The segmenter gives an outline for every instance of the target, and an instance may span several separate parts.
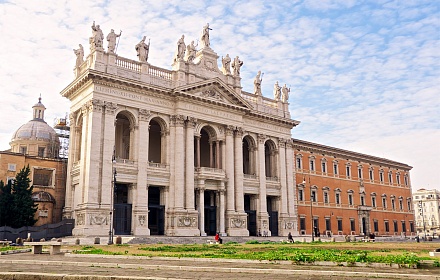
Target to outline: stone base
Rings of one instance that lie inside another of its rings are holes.
[[[230,236],[249,236],[249,232],[247,228],[247,214],[245,213],[228,213],[226,216],[226,233]]]
[[[167,225],[165,234],[168,236],[200,236],[200,231],[198,228],[198,212],[194,210],[171,210],[167,212]]]
[[[279,219],[278,228],[278,232],[279,236],[287,236],[289,232],[294,236],[298,236],[299,232],[297,228],[297,220],[295,217],[291,217],[287,215],[280,215]]]

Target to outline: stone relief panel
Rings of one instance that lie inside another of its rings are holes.
[[[224,102],[224,100],[223,96],[219,93],[211,89],[210,90],[206,90],[200,93],[201,98],[202,97],[206,97],[216,99],[216,100]]]
[[[231,218],[230,221],[230,227],[233,228],[245,228],[246,226],[246,219],[235,218]]]
[[[143,227],[146,226],[146,215],[139,215],[138,218],[138,225]]]
[[[85,214],[77,214],[76,217],[76,225],[84,225],[85,223]]]
[[[196,217],[195,217],[182,216],[178,217],[178,227],[197,227],[197,221]]]
[[[286,229],[293,230],[294,228],[294,222],[290,221],[285,221],[284,228]]]
[[[99,214],[90,214],[89,219],[90,217],[90,225],[107,225],[108,223],[107,224],[108,219],[107,216],[106,216]]]
[[[262,224],[263,229],[268,229],[269,228],[268,224],[268,220],[264,220],[263,219]]]

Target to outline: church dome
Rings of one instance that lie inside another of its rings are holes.
[[[33,106],[33,119],[20,127],[13,135],[10,143],[11,151],[35,156],[48,157],[57,157],[60,143],[57,134],[53,128],[44,121],[44,112],[46,108],[41,102],[41,96],[38,103]]]

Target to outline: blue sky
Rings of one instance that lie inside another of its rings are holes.
[[[263,95],[272,97],[273,84],[278,81],[291,87],[290,106],[292,117],[302,123],[291,132],[293,137],[322,144],[387,158],[414,166],[411,175],[413,189],[440,187],[440,1],[352,1],[348,0],[282,1],[112,1],[70,1],[47,0],[43,1],[4,1],[0,3],[0,32],[1,36],[0,73],[3,121],[0,126],[0,150],[8,149],[11,136],[16,129],[31,118],[31,106],[35,104],[40,93],[47,108],[45,121],[52,124],[55,117],[64,117],[69,110],[69,102],[58,94],[72,80],[75,56],[72,50],[82,43],[88,55],[88,39],[93,21],[100,25],[106,36],[112,29],[123,32],[118,48],[118,55],[136,60],[135,45],[145,36],[151,39],[149,63],[170,70],[177,40],[184,34],[186,44],[198,39],[203,26],[209,21],[211,28],[211,47],[221,56],[238,56],[245,62],[241,70],[243,90],[252,91],[254,77],[260,69],[264,74],[262,87]]]

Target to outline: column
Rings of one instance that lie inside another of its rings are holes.
[[[68,160],[67,165],[67,174],[66,183],[65,202],[65,206],[63,210],[63,218],[72,218],[72,211],[74,207],[73,205],[72,182],[72,176],[70,175],[72,170],[73,164],[76,160],[75,161],[75,156],[76,150],[75,150],[77,138],[79,136],[77,133],[77,128],[76,123],[77,113],[72,113],[69,115],[70,125],[70,140],[69,155],[68,155],[71,160]]]
[[[199,135],[195,136],[196,138],[196,146],[197,150],[196,152],[197,158],[197,163],[196,167],[199,168],[200,168],[200,140],[201,136]]]
[[[234,176],[235,180],[235,193],[236,211],[240,212],[244,212],[244,204],[243,181],[243,161],[242,140],[243,132],[242,128],[238,128],[235,132],[234,156],[235,160],[234,165],[235,172]]]
[[[137,182],[137,187],[133,189],[133,208],[134,216],[132,219],[132,223],[133,233],[136,235],[149,235],[148,224],[148,190],[147,181],[149,142],[149,119],[151,114],[150,111],[143,109],[139,109],[139,114],[138,118],[139,120],[138,130],[136,134],[137,138],[134,142],[138,144],[134,148],[134,152],[136,152],[135,158],[137,158],[138,167]]]
[[[194,129],[198,119],[192,117],[188,117],[186,124],[186,139],[185,160],[186,158],[185,167],[186,174],[185,179],[185,209],[190,210],[194,210]]]
[[[288,197],[287,196],[287,187],[286,166],[286,157],[285,152],[286,152],[285,148],[286,142],[284,139],[279,139],[279,161],[277,165],[279,168],[279,174],[281,189],[281,204],[280,211],[281,209],[281,214],[286,214],[288,213],[287,206]]]
[[[185,119],[183,115],[176,115],[172,117],[172,121],[175,128],[174,148],[174,198],[175,208],[183,210],[184,206],[184,184],[185,180],[184,175],[185,154],[184,153],[184,134],[183,128]]]
[[[294,156],[293,145],[292,140],[289,139],[286,143],[286,179],[288,202],[288,212],[290,216],[295,218],[296,220],[297,214],[297,210],[295,200],[296,202],[295,196],[296,198],[296,181],[295,177],[296,175],[294,171]]]
[[[224,234],[225,232],[225,190],[226,192],[223,180],[221,183],[220,181],[220,187],[219,191],[220,199],[220,212],[219,219],[220,223],[219,230],[220,234]]]
[[[260,187],[259,200],[259,206],[260,206],[258,210],[260,213],[260,215],[265,214],[263,215],[267,215],[266,191],[266,184],[265,163],[265,154],[264,145],[266,137],[266,136],[262,134],[258,134],[258,161],[259,169],[258,171]]]
[[[234,126],[227,126],[225,131],[226,135],[226,143],[225,154],[226,170],[227,184],[226,189],[227,195],[226,210],[228,213],[235,212],[235,205],[234,196],[235,192],[234,183],[234,147],[233,138]]]
[[[221,169],[220,162],[220,141],[218,140],[214,143],[216,143],[216,164],[215,168],[220,169]]]
[[[200,180],[198,185],[199,193],[199,203],[198,207],[199,217],[199,228],[201,236],[206,236],[205,229],[204,231],[205,226],[205,222],[204,207],[204,191],[205,189],[204,180]]]
[[[214,163],[213,142],[211,139],[209,142],[209,153],[210,161],[209,165],[211,165],[208,167],[212,168],[214,167]]]

